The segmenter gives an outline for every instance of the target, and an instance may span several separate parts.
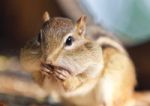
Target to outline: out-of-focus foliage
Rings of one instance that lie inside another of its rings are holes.
[[[138,44],[150,40],[150,1],[148,0],[107,0],[82,0],[81,3],[91,15],[97,24],[98,23],[99,23],[106,27],[108,29],[112,31],[117,33],[120,38],[127,44],[132,45]]]

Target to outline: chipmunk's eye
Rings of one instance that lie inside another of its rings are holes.
[[[67,46],[71,46],[74,40],[75,39],[71,36],[69,36],[66,40],[65,45]]]

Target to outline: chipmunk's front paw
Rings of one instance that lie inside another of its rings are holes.
[[[68,70],[62,67],[58,66],[56,66],[48,64],[42,64],[41,66],[42,70],[41,68],[42,72],[43,73],[47,75],[51,74],[52,75],[58,79],[62,80],[63,81],[67,79],[72,76],[72,73]]]
[[[68,73],[70,72],[63,69],[56,69],[54,72],[54,74],[57,78],[61,80],[65,80],[69,78],[70,76],[71,78],[71,73]]]

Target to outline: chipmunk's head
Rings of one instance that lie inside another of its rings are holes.
[[[70,74],[75,75],[76,75],[83,72],[88,69],[92,68],[94,66],[99,67],[95,65],[99,62],[101,62],[102,57],[101,48],[97,45],[95,45],[86,39],[85,35],[86,29],[86,16],[82,16],[78,19],[76,23],[73,23],[72,20],[65,18],[56,17],[54,18],[50,18],[49,14],[46,12],[43,17],[44,22],[39,34],[34,40],[34,45],[32,49],[30,49],[30,55],[34,55],[32,57],[38,58],[39,62],[41,65],[41,67],[49,73],[53,73],[56,76],[61,79],[66,79]],[[31,48],[31,45],[29,45],[30,47]]]
[[[58,73],[64,74],[63,73],[65,70],[66,71],[73,74],[74,75],[81,73],[88,69],[93,69],[90,67],[98,67],[96,63],[100,62],[102,60],[101,53],[101,49],[98,45],[94,44],[93,46],[93,43],[88,41],[85,36],[86,28],[86,16],[82,16],[78,19],[76,23],[73,23],[72,20],[65,18],[53,18],[51,19],[48,14],[49,13],[45,13],[43,17],[44,23],[39,35],[37,38],[40,45],[40,47],[42,51],[42,60],[43,64],[47,64],[46,67],[47,68],[53,69],[60,70]],[[61,77],[65,77],[65,73],[64,75]]]
[[[55,55],[55,53],[57,53],[56,51],[68,51],[73,49],[81,43],[85,42],[85,30],[86,30],[86,16],[81,16],[80,19],[77,21],[77,23],[74,24],[72,21],[73,21],[67,18],[54,17],[54,18],[50,18],[49,15],[47,12],[44,14],[43,18],[44,22],[39,34],[37,37],[38,42],[43,50],[44,52],[43,54],[45,54],[45,59],[48,59],[48,61],[52,61],[56,59],[54,57],[56,57],[57,58],[57,56]],[[53,57],[54,54],[55,56]],[[58,53],[59,55],[60,53]]]

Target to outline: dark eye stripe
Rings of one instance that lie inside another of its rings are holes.
[[[37,40],[40,44],[42,40],[42,34],[40,33],[39,32]]]
[[[42,32],[42,31],[41,29],[37,37],[37,41],[40,46],[41,42],[43,42],[44,38]]]

